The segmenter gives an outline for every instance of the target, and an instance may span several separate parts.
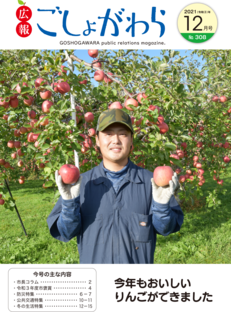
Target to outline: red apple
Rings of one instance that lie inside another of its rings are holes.
[[[86,122],[93,122],[94,118],[94,117],[93,113],[89,112],[87,112],[84,116]]]
[[[229,148],[230,144],[229,146],[229,142],[225,142],[223,145],[223,146],[225,149]]]
[[[34,100],[35,99],[31,96],[26,96],[28,97],[23,100],[25,101],[23,101],[25,105],[30,106],[31,106]]]
[[[24,179],[20,179],[18,180],[19,184],[24,184],[25,182],[25,180]]]
[[[42,105],[42,111],[45,113],[49,113],[50,111],[49,110],[51,106],[53,106],[54,103],[50,101],[47,101],[47,100],[43,102]]]
[[[105,83],[106,83],[110,84],[114,81],[108,77],[105,75],[104,74],[104,79]],[[107,74],[111,76],[113,76],[113,73],[109,72]]]
[[[95,129],[91,128],[88,130],[88,134],[90,138],[91,137],[96,135],[96,133]]]
[[[18,149],[17,152],[18,156],[23,156],[25,154],[23,153],[22,153],[21,149]]]
[[[16,91],[19,93],[21,93],[21,88],[19,84],[16,86]],[[28,87],[28,84],[24,82],[23,81],[22,87]]]
[[[40,97],[45,100],[49,99],[52,95],[52,92],[48,90],[44,90],[46,91],[41,91],[40,93]]]
[[[28,143],[29,142],[33,142],[33,137],[34,133],[30,132],[29,134],[28,132],[27,138]]]
[[[134,116],[130,116],[132,124],[133,126],[135,119],[135,117]]]
[[[80,174],[79,170],[75,165],[69,164],[65,164],[60,168],[58,173],[61,175],[63,183],[66,184],[71,184],[75,183],[79,180]]]
[[[27,113],[29,118],[34,119],[36,118],[36,112],[33,110],[32,110]]]
[[[84,142],[83,141],[83,146],[87,148],[93,147],[92,146],[92,140],[90,138],[86,138]]]
[[[3,101],[1,96],[0,99],[0,106],[6,107],[8,105],[9,107],[9,102],[7,97],[5,100],[4,99]]]
[[[116,102],[111,103],[109,107],[109,109],[114,109],[115,108],[120,109],[124,108],[123,107],[120,102],[116,101]]]
[[[157,186],[165,186],[169,185],[169,181],[172,180],[172,175],[173,177],[174,173],[171,167],[169,166],[159,166],[157,167],[156,167],[153,173],[153,177],[154,181]]]
[[[132,107],[130,106],[138,107],[138,103],[135,99],[131,98],[130,98],[126,100],[124,104],[124,107],[129,110],[132,111],[133,111]]]
[[[213,95],[212,101],[214,102],[218,102],[219,100],[219,98],[216,94],[214,97]]]
[[[11,166],[9,162],[5,162],[5,164],[3,166],[6,168],[10,168]]]
[[[11,99],[9,103],[12,108],[17,108],[19,103],[17,98],[15,99]]]
[[[83,79],[85,80],[79,81],[79,84],[83,84],[86,85],[87,83],[87,79]]]
[[[23,166],[23,161],[21,160],[19,160],[17,164],[20,168],[21,167]]]
[[[0,199],[0,205],[4,205],[5,201],[2,199]]]
[[[77,125],[82,119],[83,115],[83,113],[79,112],[77,113],[76,114],[76,121]]]
[[[151,111],[149,110],[154,111],[156,108],[158,111],[159,114],[160,112],[160,107],[155,105],[150,105],[148,109],[147,110],[147,111]]]
[[[204,170],[202,169],[198,169],[198,175],[203,175],[204,174]]]
[[[164,117],[161,115],[159,115],[157,119],[157,123],[155,124],[159,125],[163,123],[164,121]]]
[[[27,128],[22,126],[22,128],[21,126],[19,130],[20,134],[24,134],[27,133]]]
[[[14,141],[14,147],[16,148],[20,148],[21,146],[21,142],[19,141]]]
[[[84,145],[81,149],[81,153],[85,154],[88,150],[88,147],[87,149]]]
[[[37,141],[40,134],[41,133],[39,133],[34,134],[33,132],[32,139],[33,141],[31,142],[36,142]]]
[[[160,131],[161,135],[162,134],[166,133],[169,129],[168,125],[164,122],[163,123],[156,125],[159,127]]]
[[[70,91],[70,86],[67,82],[63,81],[59,82],[58,81],[57,88],[59,93],[64,94]]]
[[[99,59],[96,60],[92,62],[94,68],[95,67],[101,68],[102,65],[100,61],[97,60]]]
[[[46,126],[49,122],[48,118],[47,118],[39,124],[43,125],[41,126]],[[48,117],[45,115],[41,115],[39,118],[39,120],[42,120],[44,117]]]
[[[58,76],[61,76],[62,74],[62,72],[66,74],[67,72],[68,71],[63,69],[67,66],[61,65],[61,72],[58,73]]]
[[[93,58],[96,58],[98,55],[98,50],[96,49],[89,49],[88,51],[88,55]]]
[[[36,119],[32,119],[30,122],[31,127],[34,128],[36,123],[39,121]],[[35,127],[37,128],[40,126]],[[28,130],[26,131],[31,131],[29,130]]]
[[[223,159],[225,163],[228,163],[230,160],[231,159],[227,156],[226,155]]]
[[[175,154],[171,154],[170,157],[171,158],[173,158],[179,160],[179,156]],[[170,161],[171,164],[174,164],[172,163],[174,162]]]
[[[185,154],[184,156],[184,152],[179,153],[176,155],[178,155],[180,159],[184,158]]]
[[[146,99],[147,97],[148,96],[144,93],[139,93],[137,96],[137,98],[138,102],[142,104],[142,99]]]
[[[20,137],[21,134],[19,129],[15,129],[17,130],[14,130],[14,136],[16,137]]]
[[[183,142],[184,143],[181,143],[182,148],[185,149],[187,148],[187,143]]]
[[[58,88],[57,87],[58,83],[56,82],[55,82],[51,84],[52,89],[53,87],[54,92],[58,93]]]
[[[7,146],[10,148],[14,148],[14,141],[10,140],[9,142],[8,140]]]
[[[17,157],[17,152],[15,152],[11,154],[11,158],[14,159],[18,158]]]
[[[96,71],[95,71],[94,75],[94,79],[97,81],[103,81],[105,76],[104,72],[102,70],[98,70]]]
[[[4,165],[5,164],[5,160],[4,159],[0,159],[0,165]]]
[[[48,84],[45,79],[41,78],[37,78],[35,81],[35,87],[37,90],[39,87],[42,92],[43,90],[44,92],[45,88],[40,88],[40,87],[48,85]]]
[[[227,101],[227,97],[225,96],[221,96],[220,98],[220,102],[224,103],[225,102]]]
[[[141,117],[139,120],[135,121],[135,125],[137,126],[141,125],[142,121],[144,118],[145,117]]]
[[[197,142],[197,145],[195,145],[199,148],[203,146],[203,143],[201,142]]]

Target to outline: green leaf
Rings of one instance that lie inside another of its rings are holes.
[[[37,57],[33,57],[31,60],[31,64],[33,65],[36,64]]]
[[[195,85],[195,91],[198,91],[201,85],[200,81],[199,83],[198,81]]]
[[[53,66],[55,64],[54,59],[50,57],[47,57],[47,59]]]
[[[177,54],[174,50],[171,50],[170,55],[171,59],[172,58]]]
[[[169,66],[167,63],[162,63],[160,66],[160,68],[165,68]]]
[[[164,58],[167,64],[169,61],[169,57],[165,55]]]
[[[45,173],[49,175],[51,174],[51,168],[47,167],[45,167],[44,170]]]
[[[184,89],[184,85],[183,84],[179,84],[179,85],[176,90],[177,92],[178,93],[182,93]]]
[[[20,5],[24,5],[24,2],[20,0],[18,0],[18,2]]]
[[[53,182],[51,181],[46,181],[45,183],[45,187],[49,187],[53,186]]]
[[[192,141],[192,137],[184,135],[181,135],[181,137],[185,139],[190,140]]]
[[[175,144],[170,142],[166,142],[164,146],[169,149],[171,150],[175,150],[176,149],[176,145]]]

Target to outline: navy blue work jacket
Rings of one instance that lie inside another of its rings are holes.
[[[64,200],[60,197],[47,219],[49,229],[52,236],[60,241],[67,242],[77,235],[77,240],[80,257],[80,263],[110,263],[125,264],[129,263],[140,264],[149,264],[154,262],[154,254],[156,242],[156,234],[160,234],[166,236],[172,233],[179,231],[183,221],[183,213],[174,196],[172,196],[168,204],[160,204],[154,201],[152,197],[152,189],[151,180],[153,173],[136,165],[129,160],[129,164],[127,173],[123,180],[117,195],[103,168],[103,160],[98,166],[80,175],[83,177],[80,189],[80,196],[74,199]]]

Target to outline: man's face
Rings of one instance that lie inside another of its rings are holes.
[[[100,148],[103,158],[105,158],[109,161],[118,163],[128,158],[132,143],[133,143],[133,138],[132,138],[130,129],[126,126],[120,123],[113,123],[104,130],[101,132],[99,132],[99,137],[96,136],[96,143]]]

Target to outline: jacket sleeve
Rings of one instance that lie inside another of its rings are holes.
[[[178,203],[173,195],[172,196],[168,204],[160,204],[154,201],[153,197],[152,200],[151,209],[152,217],[152,223],[157,233],[166,236],[172,233],[179,231],[183,223],[184,217],[183,213]]]
[[[65,242],[67,242],[75,236],[79,234],[81,230],[81,224],[80,201],[80,196],[74,199],[65,200],[60,197],[47,219],[48,226],[51,234],[55,239]]]

